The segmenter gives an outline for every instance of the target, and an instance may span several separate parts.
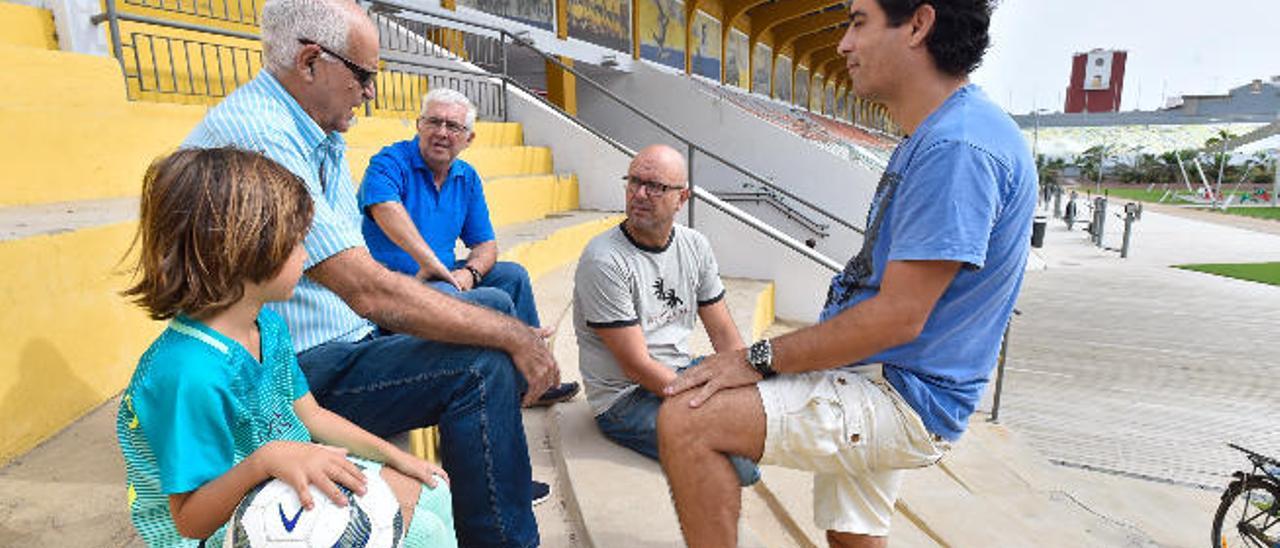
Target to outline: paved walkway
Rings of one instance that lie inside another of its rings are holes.
[[[1130,260],[1093,247],[1079,228],[1069,233],[1059,220],[1050,223],[1045,246],[1039,253],[1047,268],[1028,274],[1019,305],[1024,314],[1014,320],[1001,419],[1055,463],[1181,485],[1220,489],[1229,473],[1245,461],[1223,444],[1229,441],[1280,454],[1280,429],[1276,428],[1275,413],[1280,407],[1280,356],[1280,288],[1170,268],[1183,263],[1280,261],[1280,236],[1148,210],[1135,229]],[[1106,245],[1118,247],[1123,222],[1108,219]]]

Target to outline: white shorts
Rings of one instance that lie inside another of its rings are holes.
[[[766,438],[761,464],[771,464],[814,472],[814,522],[820,529],[877,536],[887,536],[904,469],[925,467],[937,463],[951,446],[948,442],[928,432],[920,418],[884,378],[879,365],[778,376],[758,384],[766,418]]]

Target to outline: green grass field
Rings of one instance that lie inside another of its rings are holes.
[[[1178,268],[1237,279],[1280,286],[1280,262],[1272,262],[1270,263],[1219,264],[1196,264],[1176,265],[1174,268]]]
[[[1251,217],[1256,218],[1280,221],[1280,207],[1229,207],[1226,213],[1234,215]]]
[[[1118,188],[1112,187],[1106,189],[1108,196],[1110,200],[1121,200],[1151,202],[1158,202],[1166,191],[1158,188],[1150,191],[1146,190],[1145,186],[1135,186],[1131,188]],[[1174,197],[1172,195],[1163,203],[1185,203],[1184,201]]]

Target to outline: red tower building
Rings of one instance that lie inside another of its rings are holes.
[[[1127,55],[1125,51],[1095,49],[1089,52],[1076,54],[1073,58],[1070,84],[1067,90],[1064,111],[1068,113],[1095,112],[1118,112],[1120,108]]]

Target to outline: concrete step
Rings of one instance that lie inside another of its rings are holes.
[[[600,434],[584,396],[550,409],[550,437],[558,468],[558,479],[565,487],[566,508],[584,527],[584,546],[675,546],[683,544],[665,480],[657,463],[608,441]],[[745,341],[754,329],[755,306],[763,294],[770,294],[772,284],[751,280],[726,279],[727,303]],[[580,380],[576,337],[568,303],[558,323],[554,351],[565,380]],[[772,521],[756,516],[740,529],[742,546],[786,546],[790,537]],[[699,326],[690,342],[692,352],[703,354],[711,351],[711,345]],[[558,282],[556,293],[572,295],[572,271],[566,271]],[[748,512],[764,505],[749,504]]]
[[[472,164],[483,179],[488,180],[504,177],[546,175],[554,173],[550,148],[521,146],[470,147],[461,154],[460,158]],[[362,178],[370,159],[390,142],[380,142],[375,144],[361,144],[349,143],[347,157],[352,176],[357,186]],[[408,139],[413,134],[406,134],[395,140]]]
[[[37,108],[48,107],[55,98],[58,105],[89,107],[119,106],[127,100],[119,63],[109,57],[40,49],[18,45],[0,44],[0,65],[6,69],[0,72],[0,105],[14,107]],[[8,133],[25,133],[11,129]],[[10,125],[10,128],[23,127]]]
[[[48,10],[10,2],[0,2],[0,45],[23,47],[44,50],[56,50],[58,46],[52,12]]]
[[[26,258],[6,255],[11,246],[34,244],[45,250],[50,244],[41,238],[83,238],[103,228],[96,227],[50,236],[29,235],[0,244],[0,264],[26,264],[22,271],[30,273],[22,284],[5,284],[0,293],[0,303],[17,303],[17,289],[47,299],[67,298],[81,302],[79,309],[54,301],[53,310],[77,310],[86,318],[54,318],[67,325],[61,329],[40,320],[40,314],[8,315],[0,323],[18,341],[28,340],[17,364],[0,363],[0,407],[6,420],[0,424],[6,437],[26,420],[51,419],[62,422],[29,429],[41,435],[28,435],[20,449],[2,455],[15,458],[0,470],[0,492],[6,493],[6,503],[0,505],[0,546],[124,546],[137,542],[124,502],[124,468],[114,436],[114,418],[119,401],[116,395],[128,377],[138,356],[160,328],[115,294],[116,288],[87,287],[86,292],[46,290],[33,280],[59,280],[58,271],[38,259],[65,255],[24,249],[16,251]],[[534,276],[543,315],[551,325],[566,317],[572,290],[562,285],[572,278],[573,262],[590,237],[617,224],[616,215],[600,212],[573,212],[534,222],[511,225],[498,229],[504,260],[514,258],[525,262]],[[563,493],[552,465],[545,410],[527,410],[527,428],[537,477],[552,482],[556,493]],[[123,321],[98,317],[113,310],[136,314],[144,325],[135,328],[138,347],[114,358],[115,367],[104,367],[103,349],[110,345],[96,337],[115,334],[107,325],[130,325]],[[539,505],[538,516],[547,546],[573,546],[578,536],[560,501]],[[121,253],[132,230],[132,222],[118,223],[120,242],[86,247]],[[102,216],[134,204],[121,200],[98,205]],[[42,329],[45,336],[66,336],[69,340],[60,345],[35,340]],[[66,212],[50,206],[51,225],[58,226]],[[85,349],[82,355],[59,357],[62,347]],[[92,393],[69,406],[67,398]],[[77,245],[72,257],[87,252]],[[36,332],[22,331],[28,322]],[[115,376],[103,381],[104,370]],[[48,436],[69,421],[69,427]],[[96,375],[90,382],[79,377]]]

